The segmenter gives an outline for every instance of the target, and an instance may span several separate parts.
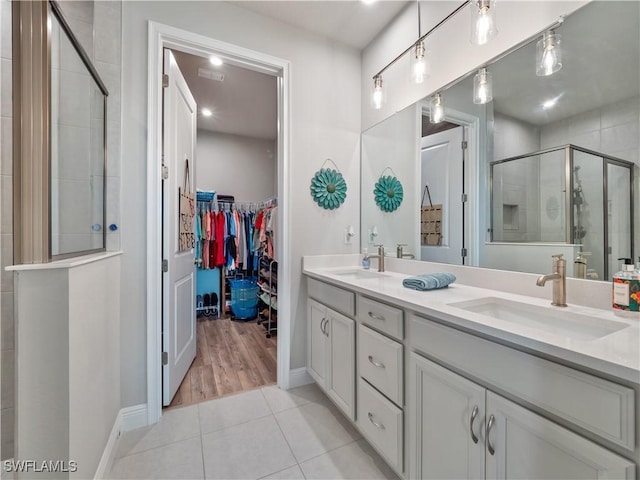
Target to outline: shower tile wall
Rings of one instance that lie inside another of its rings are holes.
[[[546,148],[563,144],[570,143],[633,162],[640,168],[640,97],[636,96],[599,109],[589,111],[546,126],[541,129],[540,140],[540,148]],[[585,169],[581,169],[578,173],[583,184],[590,187],[602,187],[602,176],[595,176],[595,168],[592,175]],[[603,233],[601,228],[588,231],[585,240],[597,245],[602,244]],[[635,223],[635,247],[636,255],[640,254],[640,222]],[[635,168],[635,182],[636,192],[640,192],[638,174],[639,168]],[[621,239],[612,232],[611,243],[622,243]],[[639,217],[637,211],[635,219]]]
[[[5,459],[13,457],[14,395],[14,338],[13,275],[4,271],[4,267],[13,263],[12,221],[12,150],[11,57],[11,0],[0,0],[0,219],[0,315],[1,331],[0,414],[0,458]],[[65,17],[95,65],[109,91],[107,137],[107,212],[106,225],[114,224],[119,225],[120,217],[120,122],[121,6],[121,1],[100,2],[63,0],[61,4]],[[116,250],[120,248],[120,231],[107,231],[107,250]]]

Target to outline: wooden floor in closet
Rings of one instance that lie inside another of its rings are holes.
[[[249,390],[276,383],[277,367],[276,355],[277,349],[277,336],[267,339],[265,335],[265,328],[254,320],[247,322],[232,321],[228,318],[211,319],[204,317],[197,320],[197,350],[196,357],[168,408],[193,404],[233,393]]]

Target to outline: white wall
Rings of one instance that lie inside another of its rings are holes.
[[[120,321],[120,256],[112,256],[88,263],[69,267],[56,268],[51,264],[43,269],[25,270],[16,272],[16,325],[18,346],[17,353],[17,402],[16,460],[48,460],[77,461],[78,471],[67,476],[74,478],[93,478],[120,408]],[[43,473],[39,478],[51,476]],[[43,311],[47,316],[43,322]]]
[[[362,117],[363,129],[368,128],[396,112],[432,93],[469,72],[476,69],[502,53],[544,29],[557,20],[560,15],[570,13],[588,2],[584,0],[568,1],[505,1],[498,2],[496,12],[499,36],[481,47],[470,44],[470,5],[452,18],[429,37],[425,47],[430,51],[431,75],[422,85],[414,85],[409,78],[409,55],[405,55],[401,60],[384,73],[383,80],[387,90],[387,103],[379,111],[371,108],[370,97],[372,86],[372,77],[390,61],[417,39],[416,21],[417,17],[415,2],[411,4],[362,52]],[[461,4],[457,0],[421,1],[422,32],[425,32]]]
[[[277,157],[275,141],[208,131],[200,128],[197,133],[196,180],[196,188],[203,190],[213,190],[220,194],[231,195],[235,196],[236,201],[246,201],[253,202],[271,198],[277,194]]]
[[[122,332],[122,407],[146,403],[146,225],[147,21],[152,20],[291,61],[290,143],[291,163],[288,179],[291,187],[290,218],[292,241],[291,288],[291,369],[305,366],[306,293],[301,274],[301,256],[306,254],[349,253],[358,251],[359,238],[350,245],[343,244],[343,229],[352,224],[359,230],[360,100],[360,52],[326,39],[224,2],[132,2],[123,2],[123,44],[128,46],[123,53],[123,122],[122,202],[128,207],[123,211],[122,226],[123,268],[121,320]],[[328,156],[335,161],[344,175],[348,186],[346,202],[336,211],[324,211],[314,203],[309,192],[310,179]]]

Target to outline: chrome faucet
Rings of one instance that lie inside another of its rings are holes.
[[[398,259],[407,258],[414,259],[415,257],[413,254],[409,253],[404,253],[403,251],[403,247],[407,246],[407,244],[399,244],[401,243],[397,244],[397,257]]]
[[[378,247],[378,254],[376,255],[370,255],[370,258],[377,258],[378,260],[378,272],[383,272],[385,271],[384,266],[384,245],[380,244],[377,245],[374,246]]]
[[[538,286],[544,286],[548,280],[553,280],[553,296],[551,304],[560,307],[567,307],[566,300],[566,260],[562,258],[563,254],[556,254],[551,256],[553,257],[552,264],[553,274],[543,275],[538,278],[536,284]]]

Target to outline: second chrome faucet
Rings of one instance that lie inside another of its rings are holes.
[[[378,245],[374,245],[378,248],[378,254],[376,255],[371,255],[368,257],[378,259],[378,272],[383,272],[385,271],[384,258],[385,255],[384,250],[384,245],[380,244],[376,244]]]

